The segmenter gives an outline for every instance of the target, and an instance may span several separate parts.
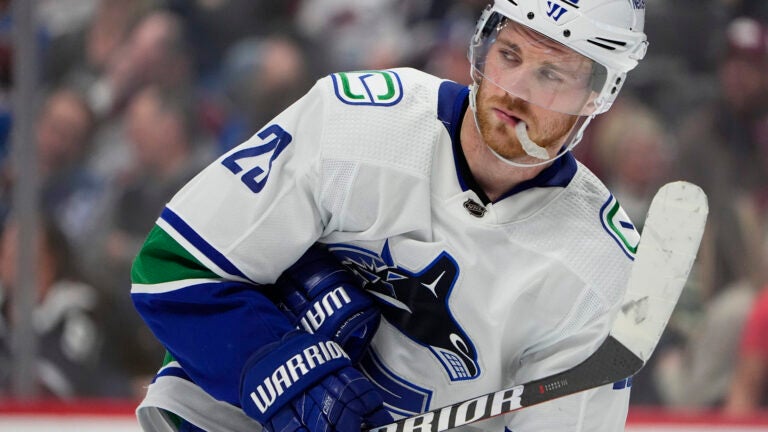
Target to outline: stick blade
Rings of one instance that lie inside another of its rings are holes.
[[[707,197],[701,188],[688,182],[679,181],[665,184],[653,198],[643,229],[641,240],[630,275],[622,307],[610,332],[612,336],[636,355],[645,363],[651,356],[663,332],[684,287],[697,254],[704,229],[708,212]]]

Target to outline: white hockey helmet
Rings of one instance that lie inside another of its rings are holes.
[[[510,93],[542,107],[564,113],[590,117],[607,111],[613,103],[625,81],[627,73],[634,68],[646,53],[648,44],[646,36],[643,32],[646,0],[495,0],[481,15],[470,45],[469,57],[472,67],[472,78],[476,85],[484,79],[490,80]],[[524,95],[517,91],[514,84],[508,84],[484,75],[486,57],[498,34],[510,22],[522,25],[592,61],[592,70],[586,86],[588,94],[575,105],[572,97],[569,101],[566,92],[551,89],[542,96],[537,97],[535,92],[526,91]]]

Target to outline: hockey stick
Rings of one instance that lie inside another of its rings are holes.
[[[706,195],[698,186],[684,182],[673,182],[662,187],[653,198],[644,226],[639,247],[631,271],[623,304],[607,338],[590,357],[573,368],[557,374],[430,411],[370,430],[368,432],[440,432],[467,424],[476,422],[568,395],[619,381],[637,373],[649,359],[663,332],[680,295],[696,256],[705,225],[708,209]]]

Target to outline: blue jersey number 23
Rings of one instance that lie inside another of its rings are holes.
[[[223,159],[221,163],[233,173],[237,174],[241,173],[244,169],[238,162],[244,159],[257,157],[272,152],[266,170],[259,165],[247,171],[241,175],[241,181],[255,193],[259,193],[265,187],[273,163],[292,140],[292,136],[280,126],[276,125],[270,125],[256,135],[261,138],[262,144],[236,151]]]

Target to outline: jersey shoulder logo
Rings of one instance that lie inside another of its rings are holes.
[[[465,331],[457,322],[449,306],[449,299],[459,274],[458,263],[446,252],[442,252],[425,268],[413,271],[397,266],[388,246],[386,242],[380,254],[349,245],[338,244],[329,246],[329,250],[362,281],[364,288],[380,301],[383,317],[411,340],[429,349],[442,365],[451,382],[477,378],[480,373],[477,350]]]
[[[601,222],[603,227],[612,237],[630,259],[633,260],[640,240],[640,236],[632,222],[615,197],[611,195],[602,207],[600,212]]]
[[[382,71],[365,71],[337,73],[332,75],[335,93],[338,99],[344,103],[350,105],[375,106],[394,106],[402,100],[403,94],[403,86],[400,77],[396,72],[389,70]]]

